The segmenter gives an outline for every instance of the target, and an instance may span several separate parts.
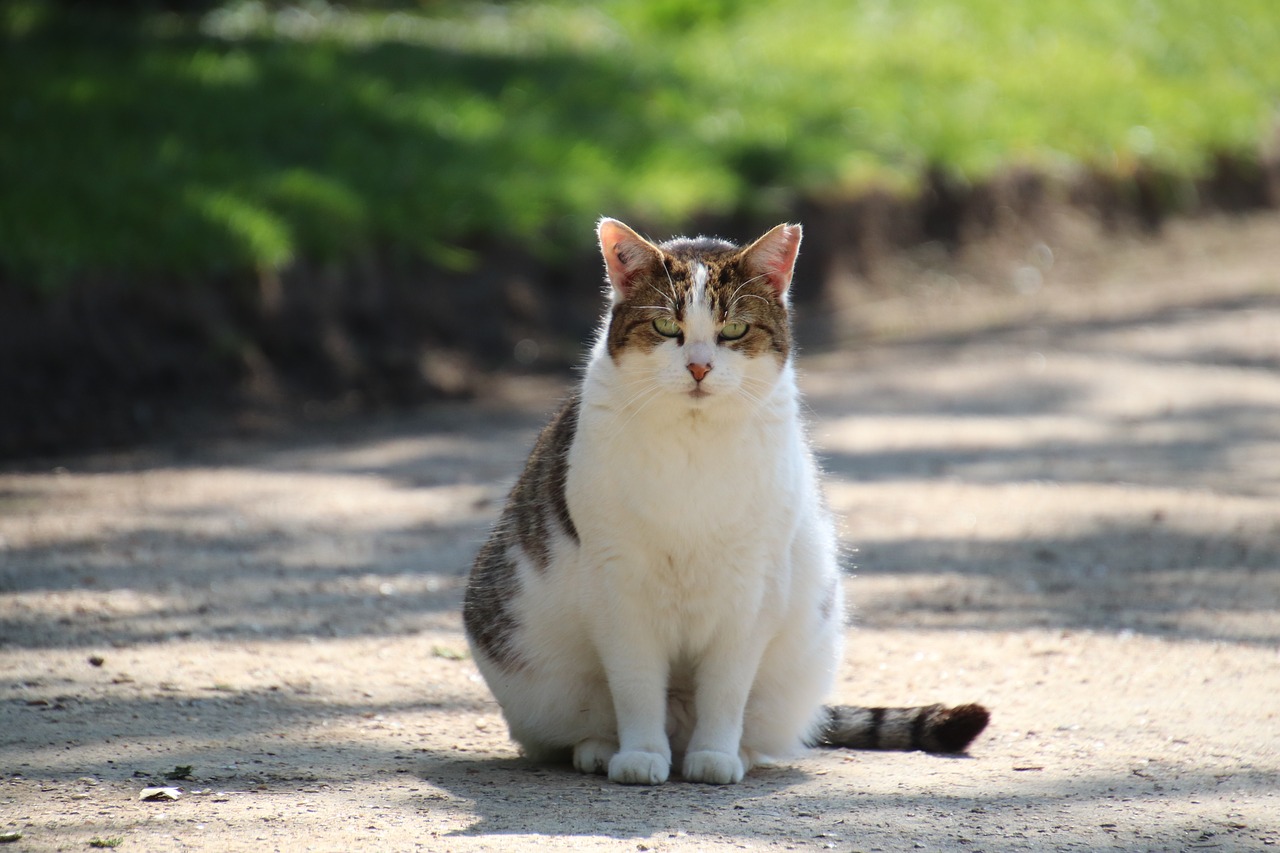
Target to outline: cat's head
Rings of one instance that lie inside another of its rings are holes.
[[[766,397],[786,368],[792,347],[787,295],[802,234],[800,225],[779,225],[745,248],[714,238],[679,238],[658,244],[647,241],[619,220],[601,219],[598,232],[610,287],[611,308],[602,342],[605,353],[629,382],[646,383],[657,392],[683,397],[693,405],[714,405],[717,400],[735,399],[758,400]]]

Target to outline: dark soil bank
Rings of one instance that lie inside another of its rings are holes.
[[[592,251],[552,263],[511,245],[479,240],[467,248],[484,260],[480,268],[462,273],[435,268],[390,249],[341,267],[295,266],[282,273],[228,275],[197,281],[156,276],[138,280],[116,275],[84,276],[54,295],[42,295],[10,279],[0,289],[0,458],[10,459],[123,446],[146,438],[206,430],[213,424],[242,428],[270,419],[323,416],[404,406],[475,394],[482,376],[496,369],[562,370],[575,361],[599,310],[600,268]],[[977,187],[931,171],[924,192],[911,200],[875,193],[844,201],[807,200],[771,214],[705,218],[693,230],[746,239],[786,217],[807,226],[795,292],[798,304],[819,315],[833,281],[874,282],[885,261],[912,245],[935,244],[950,254],[969,241],[1012,229],[1026,232],[1060,209],[1083,210],[1105,227],[1156,230],[1168,214],[1270,207],[1280,202],[1280,164],[1222,157],[1209,178],[1194,184],[1151,169],[1120,179],[1095,174],[1064,185],[1037,174],[1013,172]],[[668,228],[641,222],[651,234],[666,237]]]

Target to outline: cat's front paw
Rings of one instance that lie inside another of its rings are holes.
[[[739,756],[723,752],[713,751],[697,751],[686,754],[683,764],[683,778],[687,781],[700,782],[712,784],[732,784],[740,782],[743,778],[745,771],[743,763]]]
[[[658,753],[635,751],[616,753],[609,762],[608,773],[610,781],[623,784],[655,785],[664,783],[668,779],[670,770],[670,759]]]
[[[574,767],[580,772],[587,774],[597,774],[602,775],[608,772],[611,760],[618,750],[618,742],[597,738],[587,738],[576,745],[573,754]]]

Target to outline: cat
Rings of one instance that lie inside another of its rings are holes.
[[[656,245],[615,219],[597,224],[610,300],[580,386],[541,433],[490,537],[477,555],[465,595],[464,622],[474,660],[501,707],[513,739],[536,761],[571,760],[576,769],[622,783],[654,785],[668,780],[675,759],[685,780],[718,784],[736,783],[756,764],[794,755],[807,745],[961,752],[987,724],[987,710],[977,705],[896,709],[823,706],[842,655],[844,614],[834,526],[820,495],[819,472],[800,420],[788,295],[802,233],[800,225],[780,224],[744,248],[716,238],[677,238]]]

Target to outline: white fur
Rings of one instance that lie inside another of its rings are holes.
[[[698,262],[694,262],[692,266],[693,278],[693,287],[690,300],[692,305],[696,306],[704,303],[708,278],[708,271],[704,263]]]
[[[718,343],[711,313],[694,303],[686,317],[686,341],[666,340],[649,353],[624,349],[617,364],[598,340],[584,378],[578,428],[570,451],[566,495],[580,542],[558,534],[552,541],[552,566],[540,573],[525,559],[517,560],[520,591],[514,604],[523,666],[503,669],[477,653],[476,659],[504,711],[514,738],[536,757],[572,748],[576,767],[628,783],[655,784],[667,780],[673,755],[683,755],[683,777],[711,783],[735,783],[756,762],[793,755],[812,734],[841,653],[842,620],[833,529],[820,499],[817,470],[801,426],[793,367],[770,354],[750,358]],[[694,397],[689,352],[710,354],[713,368]]]

